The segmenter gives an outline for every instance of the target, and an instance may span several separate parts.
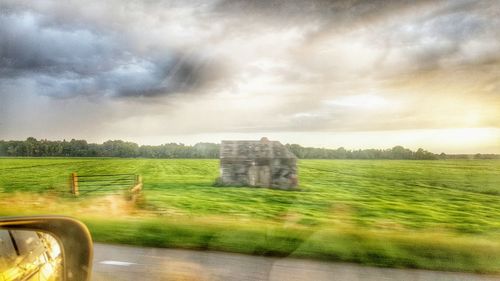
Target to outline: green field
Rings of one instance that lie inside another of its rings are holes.
[[[87,223],[96,241],[167,247],[219,250],[268,255],[309,257],[323,259],[348,261],[381,266],[407,267],[484,272],[500,272],[500,160],[391,161],[387,160],[299,160],[300,191],[285,191],[260,188],[212,187],[213,182],[218,175],[218,160],[95,159],[89,158],[0,158],[0,211],[2,215],[51,213],[73,215]],[[142,175],[144,180],[143,197],[135,204],[125,200],[126,196],[116,191],[97,192],[74,198],[68,194],[68,175],[74,171],[83,174],[133,173]]]

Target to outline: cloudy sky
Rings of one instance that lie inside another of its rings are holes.
[[[434,152],[459,153],[500,153],[500,1],[488,1],[254,1],[15,1],[1,0],[0,5],[0,139],[23,139],[29,136],[52,139],[81,138],[96,142],[119,138],[144,144],[175,142],[191,144],[201,141],[218,142],[222,139],[258,139],[262,136],[306,146],[360,148],[387,148],[398,144],[413,148],[423,147]]]

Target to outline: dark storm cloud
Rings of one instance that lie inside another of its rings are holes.
[[[234,1],[230,0],[224,0],[218,2],[214,7],[214,11],[224,14],[230,13],[255,17],[268,17],[270,20],[288,22],[299,19],[308,20],[312,18],[328,21],[335,21],[339,22],[348,18],[352,21],[357,20],[362,16],[381,14],[382,11],[387,12],[387,7],[394,8],[406,5],[411,5],[412,1],[392,1],[388,0],[380,1],[343,1],[321,0],[306,1],[296,0],[262,0],[252,1],[238,0]]]
[[[40,15],[27,12],[10,14],[0,14],[0,21],[0,53],[2,77],[9,76],[17,77],[31,73],[43,73],[49,75],[59,75],[66,72],[70,72],[76,75],[89,76],[113,69],[116,60],[127,60],[125,53],[112,39],[107,36],[93,33],[85,29],[69,29],[47,28],[40,26]]]
[[[385,77],[389,77],[440,72],[447,73],[451,70],[460,70],[474,72],[480,71],[487,72],[491,65],[497,64],[500,59],[500,24],[497,1],[449,1],[436,6],[432,6],[427,10],[404,21],[397,18],[395,22],[387,25],[384,29],[371,35],[371,42],[384,42],[377,47],[382,47],[386,50],[374,66],[378,70],[378,74]]]
[[[211,59],[205,58],[197,58],[190,53],[183,55],[175,55],[166,60],[157,59],[145,60],[141,63],[137,63],[130,67],[137,69],[121,69],[106,79],[101,79],[101,84],[105,89],[116,88],[121,96],[131,97],[140,95],[145,96],[155,96],[172,93],[192,91],[203,86],[213,78],[216,79],[213,72],[211,64]]]
[[[55,19],[53,14],[40,14],[29,9],[23,10],[17,6],[11,6],[17,8],[3,9],[0,15],[0,79],[10,83],[30,81],[35,83],[40,94],[56,97],[69,97],[78,95],[111,96],[133,97],[138,96],[157,96],[181,92],[194,92],[215,77],[212,68],[213,60],[194,53],[161,46],[150,52],[141,52],[118,31],[90,24],[91,28],[73,22],[61,23],[62,19]],[[59,21],[59,25],[52,24]]]
[[[426,1],[376,0],[313,0],[309,1],[295,0],[260,0],[252,1],[238,0],[234,1],[230,0],[221,0],[215,5],[213,10],[215,14],[226,17],[231,15],[238,19],[242,17],[251,19],[256,23],[272,24],[282,28],[288,26],[314,22],[318,25],[308,36],[307,40],[313,40],[318,37],[331,35],[331,32],[341,31],[363,25],[369,24],[392,15],[402,14],[405,11],[417,8],[432,3],[436,4],[437,1]]]
[[[492,60],[495,61],[500,57],[500,40],[497,33],[500,27],[500,23],[498,19],[487,17],[487,11],[490,7],[485,5],[476,7],[470,5],[465,7],[459,6],[465,9],[451,9],[447,12],[415,23],[413,30],[400,30],[394,33],[400,35],[406,45],[414,47],[409,47],[408,55],[416,65],[418,70],[433,70],[446,67],[443,62],[449,61],[448,65],[454,66],[458,65],[465,66],[489,64]],[[471,43],[478,43],[472,47]]]

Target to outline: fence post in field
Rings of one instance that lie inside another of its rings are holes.
[[[136,175],[135,178],[135,183],[133,187],[130,190],[132,196],[131,199],[134,203],[135,204],[137,204],[138,198],[139,196],[140,198],[140,193],[142,189],[143,184],[142,181],[142,176],[138,175]]]
[[[76,172],[73,172],[71,175],[71,193],[77,196],[79,195],[78,186],[78,176]]]
[[[131,190],[133,193],[137,193],[141,191],[142,189],[143,184],[142,180],[142,176],[138,175],[136,175],[135,179],[135,183]]]

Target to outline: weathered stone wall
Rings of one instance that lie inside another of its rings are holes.
[[[223,164],[221,160],[221,179],[223,184],[228,185],[234,185],[238,186],[241,185],[246,186],[244,185],[249,185],[248,170],[251,165],[250,161],[239,160],[241,161],[224,161]]]
[[[287,189],[296,187],[298,183],[297,176],[296,159],[273,159],[272,162],[273,164],[271,168],[273,173],[272,174],[272,180],[271,187],[278,188],[283,188]]]
[[[278,188],[287,189],[297,187],[297,178],[296,157],[287,148],[277,141],[270,141],[266,138],[263,138],[259,141],[223,141],[221,145],[220,157],[220,167],[221,173],[220,180],[220,184],[224,185],[243,186],[252,186]]]
[[[261,159],[257,160],[239,159],[234,159],[230,160],[224,159],[221,162],[221,177],[222,183],[226,185],[245,186],[270,187],[275,188],[283,188],[285,189],[297,187],[297,178],[296,159]]]

